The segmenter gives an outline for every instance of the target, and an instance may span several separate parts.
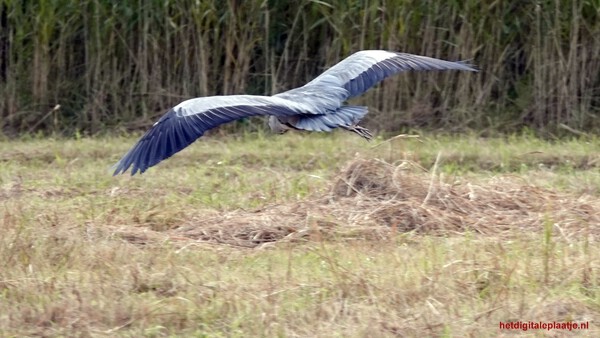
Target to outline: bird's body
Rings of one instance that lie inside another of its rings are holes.
[[[454,70],[477,71],[465,62],[453,62],[415,55],[377,50],[357,52],[332,67],[304,86],[271,96],[237,95],[203,97],[187,100],[172,108],[155,123],[115,166],[114,175],[123,173],[131,167],[131,174],[141,173],[191,144],[208,130],[225,123],[250,116],[269,116],[269,126],[273,131],[281,133],[291,129],[314,131],[329,131],[339,127],[356,133],[368,139],[372,137],[370,131],[356,124],[368,113],[367,107],[343,105],[348,99],[360,95],[379,82],[392,75],[406,70]]]

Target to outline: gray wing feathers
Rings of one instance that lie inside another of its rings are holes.
[[[405,71],[440,70],[455,70],[478,71],[466,62],[461,61],[455,62],[442,60],[428,57],[404,53],[399,53],[376,50],[358,52],[335,65],[305,86],[328,84],[334,84],[347,90],[349,94],[343,99],[348,99],[360,95],[384,79],[392,75]]]
[[[326,80],[320,83],[308,86],[308,85],[277,94],[272,97],[282,99],[300,104],[303,106],[309,108],[307,114],[327,114],[338,109],[348,96],[348,90]]]
[[[307,108],[301,104],[278,98],[241,95],[240,96],[206,97],[185,101],[171,109],[156,122],[115,166],[113,175],[123,173],[131,167],[131,174],[142,173],[150,167],[171,156],[191,144],[208,130],[225,123],[245,117],[260,115],[291,116],[307,113]]]
[[[268,96],[240,95],[229,95],[227,96],[219,96],[203,97],[187,100],[177,105],[172,109],[177,111],[179,116],[199,115],[203,118],[215,118],[219,115],[227,113],[244,117],[245,113],[234,109],[240,106],[253,107],[254,115],[259,112],[266,114],[274,114],[270,111],[270,107],[279,106],[283,109],[279,113],[286,114],[301,113],[310,108],[300,103],[294,102],[279,98]]]
[[[298,118],[297,121],[291,123],[293,127],[300,129],[311,131],[329,131],[340,126],[352,126],[359,122],[368,112],[368,108],[364,106],[343,106],[334,112],[326,115],[305,115]]]

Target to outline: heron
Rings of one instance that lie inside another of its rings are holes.
[[[269,116],[268,123],[271,130],[277,133],[284,133],[289,130],[296,130],[328,132],[338,127],[355,133],[368,140],[372,138],[371,132],[358,124],[368,111],[366,106],[345,105],[346,101],[362,94],[389,76],[405,71],[450,70],[477,71],[468,61],[449,61],[412,54],[381,50],[366,50],[356,52],[327,70],[303,86],[270,96],[250,95],[228,95],[193,98],[182,102],[167,111],[114,166],[114,175],[125,173],[131,166],[131,175],[144,173],[147,169],[170,157],[190,145],[207,131],[225,123],[252,116]]]

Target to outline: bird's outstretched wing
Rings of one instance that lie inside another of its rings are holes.
[[[246,117],[260,115],[291,116],[299,114],[307,114],[309,109],[305,105],[280,98],[263,96],[241,95],[233,95],[229,96],[218,96],[197,98],[185,101],[171,109],[159,119],[123,157],[114,167],[114,175],[126,172],[131,166],[131,174],[142,173],[150,167],[171,156],[191,144],[208,130],[225,123]]]
[[[440,70],[455,70],[478,71],[467,62],[461,61],[453,62],[422,56],[405,53],[399,53],[380,50],[368,50],[356,52],[327,70],[309,83],[304,87],[326,84],[330,85],[334,83],[338,86],[347,90],[349,95],[343,99],[348,99],[360,95],[379,82],[392,75],[405,71]]]

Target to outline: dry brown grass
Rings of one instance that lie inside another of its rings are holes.
[[[252,210],[240,209],[226,212],[202,211],[179,222],[176,227],[163,231],[143,230],[143,239],[133,233],[124,234],[130,241],[143,242],[151,239],[164,240],[160,233],[178,241],[196,241],[218,243],[250,248],[280,241],[322,239],[365,239],[378,240],[387,239],[403,232],[413,232],[422,234],[449,235],[463,234],[468,232],[505,238],[519,236],[523,232],[543,232],[548,224],[552,225],[552,230],[567,241],[591,232],[596,236],[600,233],[600,200],[595,196],[554,191],[528,184],[523,178],[515,175],[497,175],[476,183],[453,178],[448,178],[435,172],[425,172],[419,165],[404,161],[394,165],[378,159],[354,159],[329,183],[330,189],[324,194],[300,201],[271,205]]]
[[[537,168],[538,159],[528,158],[522,170],[515,155],[540,150],[558,156],[597,157],[595,145],[569,141],[555,145],[529,140],[508,143],[470,139],[391,147],[391,142],[379,148],[384,155],[371,153],[370,144],[354,143],[355,138],[290,135],[271,139],[256,138],[198,143],[143,176],[112,178],[107,172],[111,157],[125,151],[129,143],[118,139],[46,140],[0,143],[0,178],[0,337],[94,337],[98,336],[143,337],[205,336],[218,337],[287,336],[291,337],[512,336],[515,332],[498,330],[499,321],[589,321],[588,336],[597,336],[600,317],[600,252],[597,248],[599,213],[597,167],[579,170],[558,161],[554,168]],[[489,162],[508,169],[503,172],[462,170]],[[447,148],[470,154],[469,163],[448,155]],[[529,335],[574,336],[582,332],[528,332]],[[444,149],[436,162],[436,149]]]

